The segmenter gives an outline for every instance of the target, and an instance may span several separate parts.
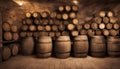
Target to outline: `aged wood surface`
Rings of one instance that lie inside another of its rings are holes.
[[[96,58],[88,56],[87,58],[76,58],[70,57],[66,59],[62,59],[54,58],[53,57],[44,59],[37,58],[34,56],[23,56],[19,55],[15,57],[13,57],[7,61],[6,61],[2,63],[0,63],[0,69],[119,69],[120,67],[120,58],[113,58],[109,57],[103,58]]]

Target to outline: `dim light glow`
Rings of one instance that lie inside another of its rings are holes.
[[[13,0],[14,2],[21,6],[23,5],[23,0]]]
[[[78,0],[73,0],[72,3],[75,3],[73,4],[78,5]]]

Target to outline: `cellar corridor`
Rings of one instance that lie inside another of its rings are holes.
[[[66,59],[61,59],[50,57],[52,58],[42,59],[37,58],[34,56],[23,56],[19,55],[14,57],[13,57],[9,59],[9,60],[2,63],[0,63],[0,69],[119,69],[120,65],[120,58],[113,58],[109,57],[101,58],[96,58],[88,56],[89,57],[83,58],[76,58],[70,57]]]

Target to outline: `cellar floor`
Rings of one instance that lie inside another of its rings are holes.
[[[13,57],[6,61],[2,63],[0,63],[0,69],[120,69],[120,58],[113,58],[109,57],[103,58],[96,58],[88,56],[89,57],[83,58],[76,58],[70,57],[66,59],[62,59],[54,58],[53,57],[44,59],[37,58],[34,56],[23,56],[19,55],[14,57]]]

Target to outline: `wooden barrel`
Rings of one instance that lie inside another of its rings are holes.
[[[50,15],[51,18],[56,18],[57,13],[55,12],[51,12]]]
[[[81,36],[82,35],[86,35],[87,34],[87,30],[83,29],[81,30],[80,31]]]
[[[25,20],[27,25],[31,25],[33,22],[33,20],[29,18],[26,18]]]
[[[83,26],[81,24],[77,24],[79,25],[76,25],[77,30],[80,31],[81,30]]]
[[[110,31],[110,35],[113,36],[119,35],[118,34],[118,32],[120,31],[112,29]]]
[[[113,26],[114,29],[117,30],[120,28],[119,24],[118,23],[114,23]]]
[[[37,41],[36,49],[36,53],[37,57],[42,58],[50,57],[51,56],[52,48],[52,41],[51,37],[45,36],[41,36],[43,37],[39,37]]]
[[[71,12],[70,14],[69,12],[69,18],[72,19],[76,18],[76,16],[77,16],[75,12]]]
[[[117,22],[117,18],[115,17],[110,17],[110,23],[116,23]]]
[[[109,36],[107,40],[107,46],[108,54],[109,56],[114,57],[120,56],[120,38],[117,36]]]
[[[72,7],[72,11],[75,12],[79,11],[78,10],[78,6],[74,5]]]
[[[68,18],[68,14],[67,13],[63,13],[62,15],[62,19],[65,20],[69,19]]]
[[[93,36],[91,39],[91,44],[90,48],[91,56],[98,57],[105,57],[106,55],[106,42],[104,36]]]
[[[54,49],[55,53],[55,56],[59,58],[66,58],[70,56],[71,46],[71,44],[69,36],[58,36],[60,37],[56,38]]]
[[[26,18],[31,18],[32,14],[29,12],[28,12],[25,14]]]
[[[56,25],[52,25],[52,28],[51,26],[52,31],[58,31],[58,27]]]
[[[10,47],[11,53],[12,56],[16,56],[19,52],[19,45],[17,44],[10,44],[9,49]]]
[[[59,31],[61,31],[65,30],[65,26],[62,24],[61,23],[58,27]]]
[[[28,30],[28,26],[26,25],[22,25],[21,28],[22,31],[27,31]]]
[[[105,29],[105,25],[106,24],[103,23],[99,24],[99,29]]]
[[[36,18],[35,20],[34,18],[34,24],[39,25],[40,24],[40,20]]]
[[[109,23],[109,21],[110,21],[108,17],[103,17],[103,22],[105,23]]]
[[[20,32],[20,37],[24,38],[25,36],[26,38],[27,33],[25,32]]]
[[[88,41],[88,37],[85,35],[82,35],[78,36],[74,38],[73,47],[73,55],[76,57],[86,57],[88,52],[89,45]]]
[[[46,25],[45,27],[45,31],[51,31],[51,26],[50,25]]]
[[[59,6],[58,9],[59,12],[63,12],[65,8],[63,7],[65,6]]]
[[[91,27],[93,30],[97,30],[98,28],[98,24],[97,23],[93,23],[92,22]]]
[[[27,34],[26,32],[27,37],[32,37],[33,33],[28,31]]]
[[[16,25],[12,25],[11,28],[11,32],[17,32],[18,30],[18,29]]]
[[[65,11],[70,12],[71,10],[71,6],[70,5],[66,5],[65,7]]]
[[[110,34],[109,30],[105,29],[103,31],[103,35],[105,36],[109,36]]]
[[[6,22],[2,24],[4,25],[2,26],[4,31],[8,31],[6,32],[10,31],[11,27],[10,29],[10,24]]]
[[[8,60],[10,58],[11,54],[11,53],[10,49],[6,46],[5,45],[2,49],[2,59],[4,60]]]
[[[107,14],[108,17],[113,17],[114,15],[112,11],[108,11]]]
[[[68,24],[67,29],[70,30],[74,30],[75,27],[74,24]]]
[[[69,36],[69,32],[67,31],[62,31],[61,35],[64,36]]]
[[[102,22],[102,18],[100,17],[95,17],[94,20],[95,23],[101,23]]]
[[[71,32],[72,36],[78,36],[79,34],[79,32],[75,30],[74,30],[72,31]]]
[[[112,29],[113,25],[111,23],[107,23],[106,25],[106,29]]]
[[[41,11],[41,17],[44,18],[48,18],[49,17],[49,13],[47,11],[43,11],[42,13]]]
[[[3,40],[10,41],[12,40],[12,33],[10,32],[4,32],[3,38],[5,39]]]
[[[75,18],[75,19],[72,20],[72,22],[73,24],[78,25],[79,21],[79,20]]]
[[[34,49],[34,41],[33,37],[27,37],[21,40],[21,51],[23,55],[31,55],[33,53]]]
[[[102,35],[102,31],[98,29],[96,31],[95,29],[95,34],[98,35]]]
[[[38,12],[33,12],[32,17],[35,18],[40,18],[40,13]]]
[[[106,16],[106,12],[104,11],[100,11],[99,14],[100,17],[105,17]]]
[[[95,31],[91,29],[90,28],[87,32],[88,36],[90,36],[90,37],[95,35]]]
[[[34,25],[30,25],[29,28],[30,31],[36,31],[36,26]]]
[[[90,29],[90,24],[86,23],[84,25],[84,29]]]
[[[62,14],[58,13],[57,14],[56,18],[58,19],[62,19]]]
[[[12,33],[12,39],[16,41],[20,40],[19,39],[19,34],[17,33]]]
[[[40,31],[44,30],[44,27],[42,25],[38,25],[37,28],[38,31]]]

